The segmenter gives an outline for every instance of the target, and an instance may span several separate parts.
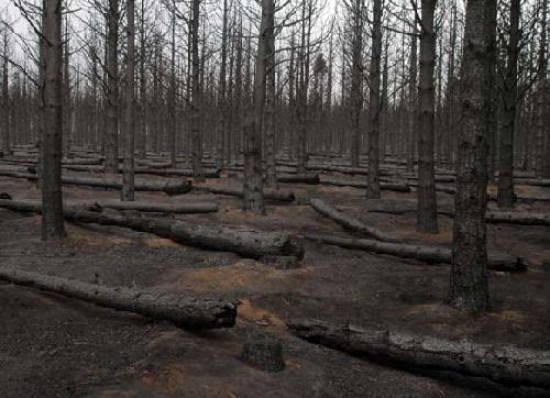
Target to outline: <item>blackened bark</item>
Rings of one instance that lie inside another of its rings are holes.
[[[514,138],[516,127],[517,108],[518,98],[518,72],[519,42],[521,34],[519,27],[520,21],[521,0],[511,0],[510,7],[510,38],[507,47],[507,62],[506,71],[504,79],[502,125],[500,136],[499,157],[499,171],[497,200],[499,208],[513,208],[516,199],[514,191],[513,173],[514,163]]]
[[[105,164],[107,173],[117,173],[119,168],[118,155],[119,111],[119,85],[118,50],[118,40],[119,34],[118,30],[119,22],[119,0],[109,0],[108,23],[107,54],[107,103],[106,116],[107,120],[106,127],[105,152],[106,160]]]
[[[367,197],[372,199],[381,198],[379,175],[379,169],[380,157],[379,144],[381,124],[381,95],[380,91],[381,79],[382,34],[382,17],[383,13],[382,4],[382,0],[373,0],[373,19],[372,42],[372,56],[370,68],[370,100],[369,104],[370,110],[370,130],[368,136],[368,164],[369,172],[368,176]]]
[[[419,129],[418,156],[418,198],[417,231],[438,234],[437,207],[437,201],[435,185],[434,154],[435,108],[434,72],[436,57],[436,33],[434,29],[434,17],[437,0],[422,0],[422,15],[420,41],[420,66],[418,120]]]
[[[62,26],[62,12],[63,4],[62,0],[43,0],[43,15],[44,65],[44,82],[42,96],[44,102],[42,152],[42,197],[43,205],[42,228],[42,240],[58,240],[66,237],[63,219],[63,202],[61,176],[62,140],[63,134],[63,111],[62,98],[63,76],[62,68],[63,52],[61,32]]]
[[[127,41],[127,57],[126,80],[126,101],[124,134],[125,138],[124,146],[125,146],[124,156],[123,177],[123,182],[121,196],[121,200],[126,201],[134,201],[134,155],[135,137],[134,133],[135,123],[134,119],[135,99],[134,89],[135,69],[135,0],[127,0],[127,25],[126,29]]]
[[[453,232],[452,269],[451,273],[449,297],[451,305],[460,309],[478,311],[487,309],[489,298],[487,271],[487,257],[485,216],[487,200],[487,157],[488,151],[486,139],[485,122],[484,80],[486,67],[484,13],[487,0],[470,0],[467,4],[462,76],[462,132],[459,143],[459,147],[455,204],[456,213]]]

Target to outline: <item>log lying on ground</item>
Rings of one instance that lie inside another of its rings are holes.
[[[173,203],[150,202],[142,201],[124,202],[117,200],[70,200],[64,199],[64,206],[71,208],[90,211],[100,211],[103,209],[110,209],[124,211],[155,212],[155,213],[188,214],[211,213],[220,211],[217,203],[211,202],[178,203],[172,204]],[[41,201],[35,200],[13,200],[5,206],[10,206],[11,210],[24,212],[27,211],[35,211],[30,209],[36,209],[36,205],[41,206]]]
[[[211,193],[238,197],[243,198],[243,191],[242,187],[224,187],[220,186],[198,185],[193,186],[193,190]],[[280,202],[291,202],[295,200],[294,192],[282,189],[264,189],[264,197],[270,200]]]
[[[139,174],[152,175],[166,177],[193,177],[193,171],[184,169],[158,168],[136,167],[135,170],[135,174]],[[95,173],[103,173],[105,169],[103,166],[92,166],[76,165],[74,166],[67,166],[66,169],[71,171]],[[220,169],[208,169],[204,171],[204,178],[220,178]]]
[[[62,165],[101,165],[103,161],[99,158],[66,158],[62,160]],[[38,157],[7,157],[3,159],[3,162],[15,164],[33,165],[37,165],[38,161]]]
[[[524,225],[533,225],[550,226],[550,213],[542,213],[523,211],[507,211],[489,210],[486,214],[486,223],[502,223]],[[378,201],[367,202],[366,211],[376,213],[399,214],[413,213],[417,212],[417,207],[415,203],[409,202],[401,202]],[[438,205],[438,213],[450,217],[454,217],[454,205]]]
[[[542,388],[550,388],[550,351],[537,351],[510,345],[499,345],[479,344],[467,341],[451,341],[422,335],[388,331],[382,331],[362,328],[349,325],[333,325],[316,321],[293,321],[287,325],[292,333],[305,340],[355,355],[374,359],[419,371],[453,371],[467,376],[482,377],[501,383]]]
[[[150,233],[184,244],[210,250],[234,252],[244,257],[256,259],[267,263],[280,264],[282,259],[289,263],[296,263],[304,257],[304,247],[295,239],[290,237],[286,234],[228,228],[220,225],[196,224],[185,223],[181,221],[142,217],[131,217],[118,214],[101,213],[66,207],[64,211],[65,220],[128,228],[136,231]],[[0,207],[16,211],[41,213],[42,208],[41,204],[26,202],[23,209],[17,201],[7,200],[0,200]]]
[[[346,187],[351,187],[363,189],[367,189],[367,183],[358,181],[345,180],[321,177],[321,185],[337,186]],[[407,193],[411,191],[410,184],[403,182],[402,183],[396,182],[380,182],[380,189],[385,190]]]
[[[347,229],[356,232],[370,236],[378,240],[386,242],[399,242],[400,240],[396,237],[372,227],[368,226],[348,215],[318,199],[312,199],[310,202],[310,206],[318,213],[328,218]]]
[[[283,183],[299,183],[312,185],[316,185],[320,183],[320,178],[318,174],[282,174],[277,176],[277,181]]]
[[[152,290],[139,290],[119,287],[115,288],[82,282],[80,281],[1,267],[0,272],[0,279],[20,285],[32,287],[57,293],[67,297],[86,301],[104,307],[131,312],[155,319],[169,321],[180,327],[206,329],[232,327],[235,323],[238,303],[212,298],[200,298],[184,297]]]
[[[158,181],[136,180],[135,185],[135,191],[154,191],[163,192],[170,195],[174,195],[185,194],[191,191],[192,186],[191,182],[187,180],[177,181]],[[117,190],[122,190],[122,183],[119,181],[107,179],[86,177],[62,176],[62,183],[66,185],[83,186],[87,187]],[[34,174],[5,171],[0,169],[0,176],[5,176],[17,178],[24,178],[33,181],[37,181],[38,177]]]
[[[391,255],[398,257],[413,259],[435,265],[444,263],[450,265],[452,258],[452,252],[450,248],[442,246],[433,246],[409,244],[383,242],[372,240],[351,238],[320,234],[306,234],[301,236],[308,240],[342,247],[352,249],[362,250],[373,253]],[[488,255],[488,268],[496,271],[517,272],[521,272],[525,271],[527,267],[523,258],[499,253],[493,253]]]

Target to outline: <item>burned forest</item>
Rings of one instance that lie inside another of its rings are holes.
[[[0,0],[0,398],[115,397],[339,398],[372,397],[550,397],[550,137],[549,0]]]

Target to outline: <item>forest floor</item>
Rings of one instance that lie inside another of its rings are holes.
[[[449,279],[449,265],[435,266],[305,241],[306,255],[300,269],[281,270],[229,253],[217,253],[180,245],[156,236],[113,227],[68,223],[69,239],[56,244],[40,242],[40,217],[0,210],[0,265],[113,286],[154,287],[177,294],[193,295],[214,294],[240,300],[237,325],[233,329],[198,333],[186,332],[167,323],[155,323],[139,316],[106,309],[32,289],[0,282],[0,398],[42,397],[438,397],[550,396],[550,391],[505,387],[484,380],[454,376],[448,379],[432,378],[401,371],[304,342],[287,333],[284,322],[298,318],[309,318],[415,332],[452,339],[470,339],[477,342],[513,344],[550,351],[550,269],[542,264],[550,261],[550,235],[548,227],[489,224],[488,248],[525,257],[531,266],[525,274],[490,272],[491,311],[475,317],[450,309],[445,303]],[[152,193],[139,193],[137,199],[171,203],[215,199],[221,206],[219,214],[176,216],[192,223],[219,223],[270,231],[284,231],[296,234],[308,232],[348,235],[340,227],[310,210],[306,199],[318,197],[366,222],[411,242],[451,243],[452,219],[440,216],[440,234],[433,236],[416,234],[414,213],[395,215],[369,213],[362,189],[289,184],[299,200],[293,205],[269,206],[266,216],[244,215],[236,198],[194,193],[173,197]],[[244,365],[239,358],[246,336],[258,332],[275,334],[284,341],[287,370],[274,374],[261,372]],[[40,194],[34,183],[0,176],[0,192],[9,192],[15,199],[38,198]],[[66,198],[83,199],[117,198],[117,192],[65,187]],[[384,200],[413,201],[416,195],[383,191]],[[519,206],[525,209],[550,212],[550,201]],[[518,187],[522,190],[550,197],[550,189]],[[441,203],[453,201],[450,195],[440,194]],[[208,183],[229,184],[231,179],[226,178]]]

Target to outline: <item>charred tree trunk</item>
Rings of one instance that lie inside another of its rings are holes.
[[[370,227],[337,209],[330,206],[319,199],[312,199],[310,202],[310,206],[318,213],[330,219],[336,223],[351,231],[361,233],[372,237],[378,240],[386,242],[399,242],[399,239],[391,235],[372,227]]]
[[[12,269],[0,268],[0,279],[20,285],[29,286],[43,290],[57,293],[67,297],[82,300],[103,307],[136,313],[156,320],[169,321],[182,328],[207,329],[231,327],[235,325],[237,309],[237,304],[222,299],[181,297],[151,290],[141,290],[118,287],[114,288],[69,279]]]
[[[510,38],[507,44],[507,62],[506,71],[503,83],[504,84],[503,97],[503,123],[500,136],[500,149],[499,170],[497,202],[500,208],[512,208],[516,200],[514,190],[513,174],[514,162],[514,139],[517,113],[518,93],[518,72],[519,42],[521,34],[519,27],[520,21],[521,0],[511,0],[510,7]]]
[[[370,99],[369,103],[370,111],[370,131],[368,135],[368,163],[369,169],[367,193],[368,198],[375,199],[381,197],[379,175],[379,160],[380,156],[379,143],[381,124],[381,111],[382,109],[380,88],[381,82],[381,70],[382,42],[382,19],[383,13],[382,4],[382,0],[373,0],[373,7],[372,51],[372,56],[370,68]]]
[[[263,189],[262,154],[262,133],[266,95],[267,52],[269,45],[270,32],[273,26],[272,20],[275,7],[274,0],[262,0],[262,17],[256,57],[256,64],[254,84],[253,102],[253,115],[249,115],[248,121],[245,132],[246,132],[244,147],[245,166],[244,171],[244,210],[249,212],[258,213],[264,213],[265,209]]]
[[[133,201],[135,184],[134,177],[134,158],[135,136],[134,132],[135,124],[134,120],[135,98],[134,90],[135,68],[135,0],[126,0],[127,25],[126,29],[127,41],[126,93],[125,94],[126,99],[125,120],[124,133],[125,139],[124,144],[125,148],[124,155],[123,180],[121,196],[121,200],[126,201]]]
[[[411,368],[417,371],[432,373],[438,371],[446,372],[451,371],[474,377],[484,377],[497,382],[516,385],[526,385],[546,388],[550,387],[550,352],[525,349],[514,346],[501,346],[461,341],[450,341],[432,337],[385,330],[385,331],[366,329],[349,325],[340,326],[311,321],[297,321],[288,324],[288,328],[299,337],[311,342],[349,353]]]
[[[62,141],[63,133],[63,112],[62,97],[63,75],[62,69],[63,51],[61,32],[62,28],[62,16],[63,4],[62,0],[44,0],[43,5],[43,15],[44,65],[44,84],[42,88],[42,97],[44,102],[42,150],[42,198],[44,210],[42,220],[42,240],[58,240],[66,237],[63,219],[63,202],[61,176]]]
[[[119,168],[118,155],[119,106],[119,81],[118,54],[119,0],[109,0],[109,9],[107,17],[108,21],[107,58],[107,103],[106,116],[107,120],[106,127],[105,152],[106,160],[105,164],[107,173],[117,173]]]
[[[474,0],[467,3],[466,20],[462,74],[462,133],[460,138],[455,201],[456,214],[453,233],[453,254],[449,296],[451,305],[460,309],[478,311],[488,308],[489,294],[488,290],[486,234],[485,216],[487,201],[487,156],[488,152],[485,127],[485,109],[484,82],[486,66],[484,13],[487,0]]]
[[[434,117],[435,107],[434,72],[436,57],[436,35],[434,23],[435,10],[438,0],[422,0],[422,15],[420,41],[420,67],[418,116],[419,120],[418,165],[418,197],[417,230],[420,232],[438,234],[437,207],[437,201],[435,185],[434,148],[435,119]]]

